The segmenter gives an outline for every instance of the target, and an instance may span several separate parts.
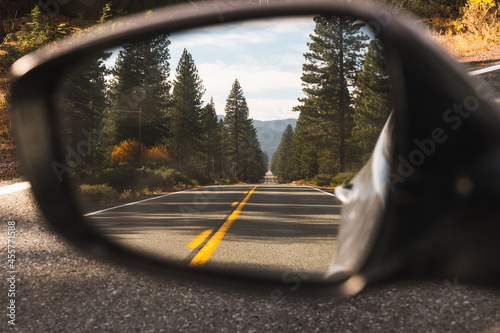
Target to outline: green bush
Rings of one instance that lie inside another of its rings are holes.
[[[133,165],[124,163],[117,166],[100,170],[96,169],[92,170],[82,170],[75,174],[74,182],[82,186],[86,186],[85,189],[89,190],[88,186],[101,186],[105,184],[110,188],[121,194],[125,197],[136,197],[142,193],[147,193],[163,191],[171,191],[175,189],[182,189],[199,185],[200,181],[173,169],[168,167],[156,168],[151,165],[139,168]]]
[[[132,187],[137,190],[148,188],[150,189],[169,190],[173,189],[176,184],[176,178],[178,178],[180,173],[172,169],[164,168],[154,170],[152,169],[137,169],[139,174],[137,178],[135,183]]]
[[[108,168],[104,170],[100,174],[96,174],[96,182],[101,183],[106,183],[121,192],[128,189],[131,189],[132,185],[132,181],[136,179],[138,174],[137,169],[127,164],[123,164],[113,168]]]
[[[89,203],[97,204],[98,203],[105,203],[114,200],[118,198],[118,192],[107,184],[92,185],[84,184],[79,187],[80,197],[82,201],[88,204]]]
[[[26,24],[26,28],[16,33],[17,42],[12,44],[10,43],[4,45],[3,48],[5,52],[0,55],[0,67],[6,69],[12,65],[15,61],[24,55],[30,53],[55,40],[71,33],[71,31],[65,24],[61,24],[54,26],[50,25],[44,18],[40,9],[37,5],[28,15],[30,20]]]
[[[313,181],[313,185],[316,186],[329,186],[330,182],[326,180],[319,180],[317,181]]]
[[[316,186],[329,186],[331,178],[331,176],[330,175],[322,174],[318,174],[320,175],[316,175],[313,179],[313,185]]]
[[[356,174],[351,172],[345,172],[337,174],[335,177],[334,176],[331,180],[329,186],[331,187],[335,187],[343,184],[351,180]]]

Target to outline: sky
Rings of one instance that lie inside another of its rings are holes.
[[[238,79],[249,107],[250,118],[257,120],[271,120],[293,118],[298,118],[298,112],[293,112],[292,108],[300,103],[297,99],[303,97],[301,82],[302,66],[305,61],[303,54],[308,51],[307,44],[315,25],[312,17],[300,18],[272,19],[242,22],[234,24],[221,25],[170,35],[171,70],[170,79],[175,79],[175,69],[185,48],[192,56],[206,91],[203,97],[204,103],[208,103],[213,96],[217,114],[224,115],[225,102],[234,81]]]

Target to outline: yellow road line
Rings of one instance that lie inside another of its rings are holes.
[[[234,202],[230,205],[233,206],[233,207],[239,204],[238,203],[238,202]]]
[[[186,246],[189,247],[195,248],[197,247],[211,234],[212,230],[205,230],[190,243]]]
[[[244,206],[247,202],[257,187],[256,185],[252,189],[224,223],[215,234],[199,252],[192,260],[189,265],[193,267],[202,267],[208,260],[222,239],[242,210]]]

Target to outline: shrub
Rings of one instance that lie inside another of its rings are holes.
[[[92,185],[84,184],[80,186],[80,196],[83,202],[96,204],[99,203],[105,203],[114,200],[118,198],[118,192],[107,184]]]
[[[461,25],[457,25],[457,28],[461,31],[460,26],[464,26],[469,31],[476,35],[484,37],[489,37],[493,30],[495,37],[498,32],[498,24],[495,18],[496,14],[494,11],[496,5],[494,0],[469,0],[462,10],[463,14]]]
[[[26,23],[26,26],[23,30],[16,32],[17,43],[6,43],[3,48],[5,52],[0,55],[0,67],[5,69],[12,65],[15,61],[24,55],[36,50],[54,40],[69,34],[72,32],[65,24],[61,24],[52,26],[45,20],[39,7],[35,6],[29,14],[29,22]]]
[[[452,22],[451,29],[449,38],[444,38],[442,41],[443,45],[455,56],[461,57],[473,55],[479,52],[489,51],[493,45],[497,44],[500,40],[500,23],[498,22],[497,5],[494,0],[468,0],[461,10],[461,17]],[[450,35],[454,35],[452,39]]]
[[[329,186],[331,178],[331,176],[330,175],[320,174],[318,175],[316,175],[313,179],[313,185],[316,186]]]
[[[4,100],[0,101],[0,139],[10,140],[11,136],[11,123],[10,116],[8,110],[7,104]]]
[[[176,180],[178,172],[173,169],[163,169],[151,170],[153,169],[138,169],[139,174],[133,187],[136,190],[150,189],[165,190],[172,190],[177,183]]]
[[[129,139],[121,142],[119,145],[115,146],[111,154],[111,164],[115,165],[123,163],[130,163],[139,161],[139,142],[135,139]],[[141,143],[140,148],[141,156],[143,159],[146,152],[146,147]]]
[[[236,184],[240,182],[239,178],[237,178],[239,177],[235,175],[231,175],[229,178],[229,183],[232,184]]]
[[[113,168],[108,168],[104,170],[98,175],[96,175],[95,181],[98,183],[106,183],[119,191],[122,191],[131,188],[134,181],[138,177],[138,173],[137,169],[127,164],[123,164]]]
[[[356,174],[357,173],[348,172],[345,172],[337,174],[335,177],[334,176],[331,180],[329,185],[331,186],[329,187],[335,187],[343,184],[351,180]]]
[[[150,148],[146,150],[145,156],[145,160],[148,162],[158,164],[166,165],[170,163],[171,161],[170,156],[165,145],[158,145]]]

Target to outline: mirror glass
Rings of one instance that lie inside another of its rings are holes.
[[[331,267],[335,257],[341,212],[341,202],[332,194],[335,187],[351,179],[368,160],[390,111],[388,79],[382,45],[364,23],[349,17],[295,17],[250,21],[208,27],[172,34],[165,33],[136,43],[129,43],[89,56],[65,73],[55,97],[59,112],[60,136],[65,160],[53,169],[60,178],[70,176],[86,219],[99,231],[117,243],[145,254],[203,269],[243,269],[275,275],[280,278],[287,272],[304,273],[311,279],[321,279]]]

